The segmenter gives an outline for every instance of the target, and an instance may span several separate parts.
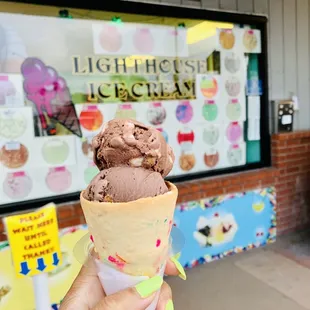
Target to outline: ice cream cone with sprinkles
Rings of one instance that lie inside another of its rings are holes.
[[[100,171],[87,188],[81,193],[80,200],[87,224],[99,258],[98,265],[101,273],[99,277],[107,294],[114,293],[131,285],[136,285],[138,280],[142,281],[142,277],[152,277],[159,274],[163,275],[164,268],[167,260],[170,246],[170,235],[178,193],[176,186],[163,180],[171,171],[175,158],[171,148],[157,129],[146,126],[134,120],[128,119],[116,119],[105,124],[102,130],[93,140],[94,161]],[[156,302],[146,310],[152,310],[156,308]]]

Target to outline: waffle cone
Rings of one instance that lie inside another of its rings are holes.
[[[109,265],[118,270],[130,275],[137,275],[154,276],[159,271],[166,261],[170,244],[169,239],[173,222],[173,218],[178,192],[177,188],[172,183],[166,182],[170,192],[159,196],[144,198],[134,201],[123,203],[92,202],[85,199],[82,192],[80,198],[82,207],[90,233],[93,237],[96,249],[102,262]]]

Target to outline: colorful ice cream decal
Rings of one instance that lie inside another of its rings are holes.
[[[184,124],[185,124],[191,121],[193,117],[193,108],[190,102],[191,101],[181,101],[177,107],[176,112],[176,116],[178,120],[179,121]]]
[[[82,135],[78,118],[72,101],[70,92],[66,82],[63,78],[59,76],[57,72],[54,68],[47,66],[38,58],[27,58],[23,63],[21,67],[21,72],[24,78],[24,90],[28,99],[29,100],[34,103],[41,122],[42,129],[46,130],[48,127],[48,119],[50,119],[57,123],[59,123],[74,134],[81,137]]]
[[[241,84],[238,78],[236,77],[231,77],[227,79],[225,84],[225,88],[229,96],[233,97],[237,97],[240,94],[241,90]]]
[[[17,142],[9,142],[2,146],[0,150],[0,161],[3,165],[7,167],[7,168],[14,169],[20,168],[25,165],[28,160],[29,156],[28,149],[24,145]]]
[[[233,122],[229,124],[226,131],[227,138],[230,143],[235,143],[239,141],[241,139],[242,135],[242,128],[238,122]]]
[[[206,121],[212,121],[216,120],[216,119],[218,115],[218,107],[215,102],[214,100],[209,100],[205,101],[205,105],[204,103],[202,114],[203,112],[203,117],[204,117]]]
[[[43,158],[48,164],[55,165],[63,164],[67,159],[69,155],[70,150],[68,145],[66,141],[60,139],[54,138],[55,139],[50,139],[44,143],[44,144],[42,148],[42,154]]]
[[[188,171],[192,170],[195,166],[196,162],[196,159],[194,153],[186,152],[182,152],[182,153],[179,159],[179,164],[180,168],[184,171]]]
[[[236,53],[232,52],[232,53],[227,54],[224,61],[226,70],[230,73],[233,74],[237,73],[240,69],[241,63],[240,58]]]
[[[81,143],[82,141],[82,151],[83,153],[88,159],[93,160],[93,156],[92,143],[92,137],[83,137]]]
[[[120,104],[117,109],[115,116],[116,119],[136,119],[136,112],[133,107],[132,104]]]
[[[101,112],[96,105],[89,105],[84,107],[79,116],[80,123],[83,128],[89,131],[97,131],[103,124],[104,118]]]
[[[187,127],[185,127],[180,131],[178,132],[177,139],[181,149],[181,155],[179,159],[179,164],[180,168],[184,171],[189,171],[193,169],[196,163],[196,159],[193,151],[192,148],[195,138],[195,136],[194,131]]]
[[[72,177],[71,172],[66,169],[66,167],[57,167],[55,168],[51,168],[48,173],[46,177],[46,182],[47,186],[52,192],[57,193],[62,193],[66,191],[70,188],[72,181]]]
[[[204,154],[204,161],[206,166],[210,168],[215,168],[219,161],[219,152],[217,150],[213,149],[210,150]]]
[[[99,169],[97,167],[94,163],[90,163],[88,167],[85,169],[84,174],[84,180],[87,185],[88,185],[95,176],[99,173]]]
[[[258,42],[258,40],[254,31],[252,30],[248,30],[244,32],[243,43],[246,49],[251,52],[256,49]]]
[[[133,40],[134,41],[134,45],[138,52],[144,55],[146,55],[152,52],[154,48],[154,44],[155,45],[153,36],[150,30],[151,29],[145,28],[138,28],[140,29],[136,29]]]
[[[18,138],[23,135],[27,127],[27,122],[21,111],[18,111],[18,109],[1,109],[0,114],[0,137],[2,137],[8,139],[13,139],[11,140]]]
[[[235,36],[232,30],[230,29],[222,29],[219,36],[220,44],[221,45],[223,49],[230,50],[234,47],[235,43]]]
[[[161,102],[156,102],[154,103],[150,103],[147,113],[147,118],[149,122],[150,123],[154,126],[163,124],[166,118],[166,111]]]
[[[200,86],[201,92],[205,98],[211,99],[216,96],[216,95],[218,92],[218,84],[217,79],[211,76],[206,76],[202,78]]]
[[[239,145],[232,145],[229,149],[227,154],[229,163],[233,166],[236,166],[241,164],[242,162],[242,150]]]
[[[193,130],[187,127],[184,128],[178,132],[177,137],[178,143],[181,145],[187,144],[191,145],[193,144],[195,139],[195,135]]]
[[[168,135],[166,131],[162,128],[157,128],[158,131],[160,131],[164,138],[166,142],[167,144],[168,142]]]
[[[119,30],[117,25],[110,25],[106,24],[108,25],[104,25],[99,35],[99,41],[101,46],[105,51],[113,53],[117,52],[121,49],[122,45],[122,36]]]
[[[218,246],[233,241],[234,237],[238,230],[238,226],[233,215],[234,214],[223,214],[221,215],[217,213],[211,218],[201,217],[199,218],[196,226],[197,230],[193,234],[196,241],[203,247]]]
[[[3,190],[4,192],[9,198],[14,199],[23,199],[27,197],[30,193],[32,189],[32,181],[28,175],[23,171],[19,171],[21,172],[8,173],[4,181],[3,186]]]
[[[238,121],[241,117],[242,111],[241,104],[240,104],[238,99],[232,99],[228,101],[230,102],[226,105],[226,114],[228,118],[232,121]]]
[[[211,124],[210,125],[205,128],[204,127],[203,135],[203,139],[206,144],[212,146],[216,144],[219,140],[220,135],[219,128],[218,126]]]

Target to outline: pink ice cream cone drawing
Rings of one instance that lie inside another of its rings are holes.
[[[74,134],[81,137],[82,135],[78,118],[76,114],[74,106],[72,102],[70,92],[66,82],[62,77],[60,77],[54,68],[47,66],[38,58],[28,58],[22,63],[21,71],[24,78],[24,90],[28,99],[35,104],[41,123],[42,129],[47,129],[47,121],[46,116],[61,124]]]

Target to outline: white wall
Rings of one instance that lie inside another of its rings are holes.
[[[310,0],[145,0],[142,2],[147,2],[188,6],[209,9],[232,11],[254,14],[263,14],[269,16],[269,66],[270,100],[289,99],[292,94],[298,95],[300,109],[297,113],[295,120],[295,129],[310,129],[310,75],[309,46],[310,42],[309,33],[309,27],[310,17],[309,13],[310,5]]]

